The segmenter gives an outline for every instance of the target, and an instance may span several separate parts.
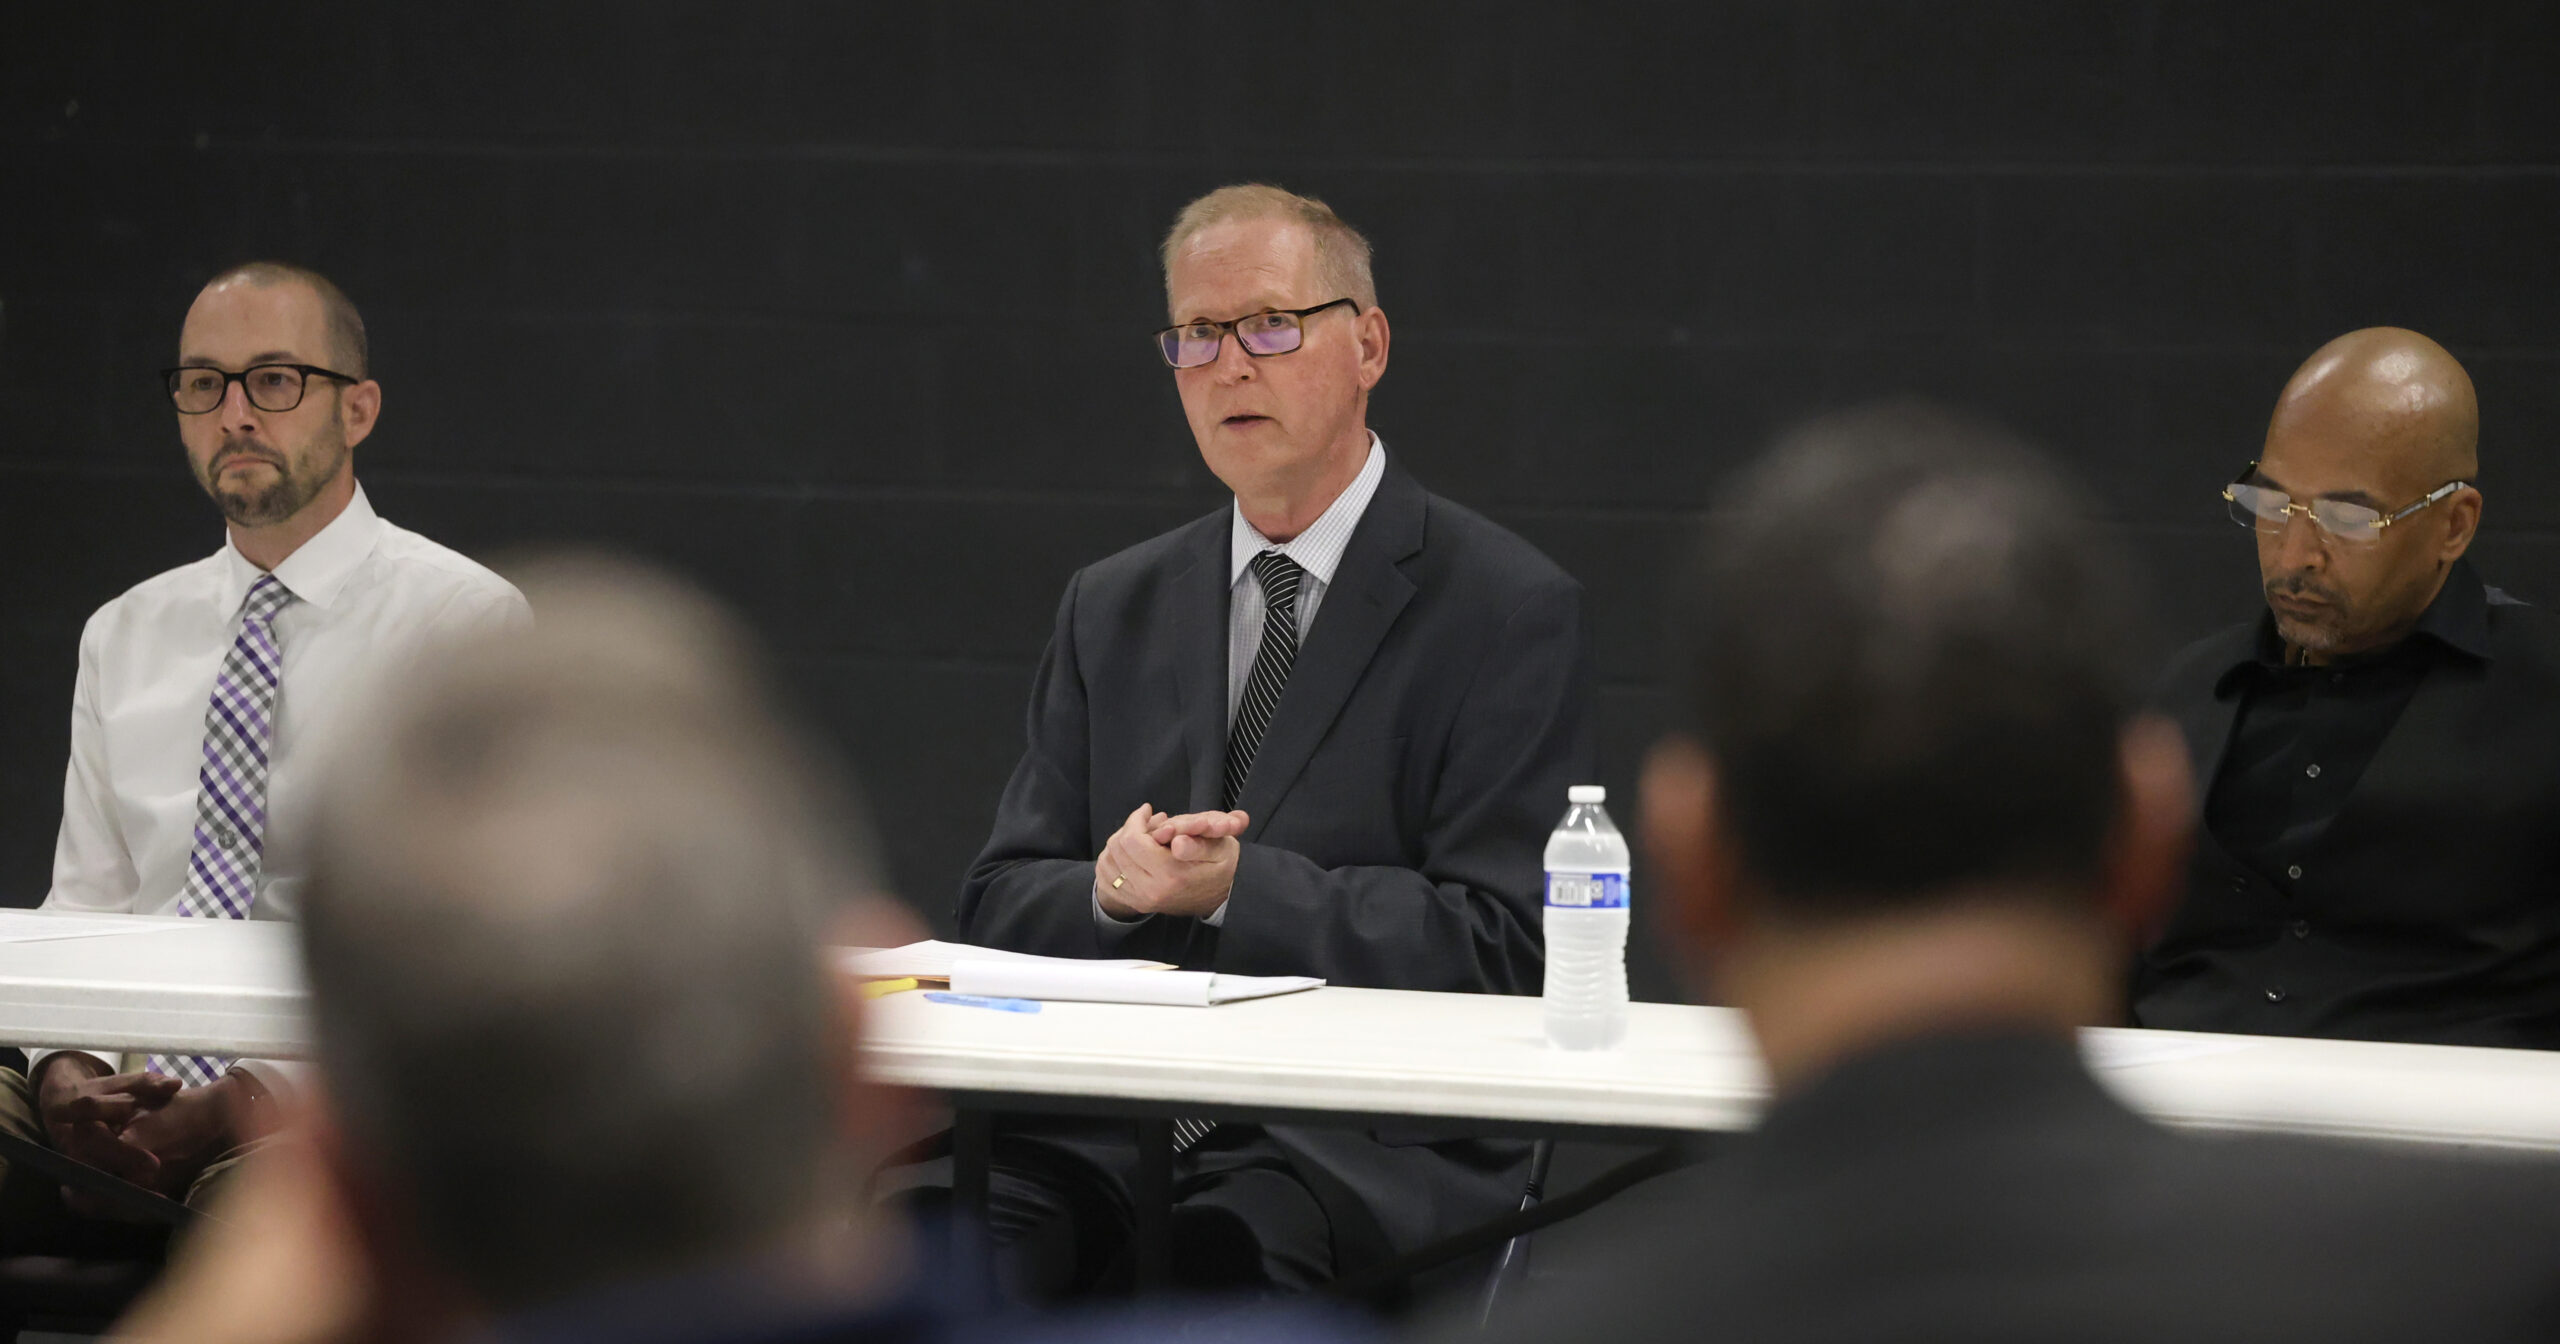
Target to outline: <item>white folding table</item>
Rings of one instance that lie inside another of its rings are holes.
[[[1152,1158],[1168,1156],[1170,1119],[1179,1116],[1359,1126],[1447,1121],[1453,1131],[1643,1140],[1748,1128],[1765,1100],[1765,1078],[1738,1015],[1722,1008],[1633,1004],[1628,1040],[1612,1051],[1573,1054],[1546,1045],[1535,998],[1329,988],[1206,1009],[1051,1002],[1026,1014],[935,1002],[912,992],[869,1001],[868,1070],[880,1081],[947,1092],[962,1120],[955,1130],[962,1200],[983,1196],[990,1114],[1002,1111],[1090,1113],[1131,1118]],[[2207,1130],[2257,1130],[2466,1148],[2560,1151],[2560,1053],[2100,1029],[2084,1032],[2083,1049],[2102,1081],[2138,1110],[2168,1124]],[[13,911],[0,925],[0,1043],[294,1058],[310,1051],[293,927],[265,922],[145,920],[103,935],[16,942],[33,915]],[[1169,1196],[1164,1161],[1142,1161],[1141,1206]],[[1162,1225],[1151,1218],[1140,1258],[1160,1257]]]
[[[1747,1128],[1764,1100],[1765,1080],[1737,1016],[1728,1009],[1636,1003],[1626,1043],[1612,1051],[1574,1054],[1545,1045],[1535,998],[1330,988],[1206,1009],[1062,1003],[1019,1014],[938,1003],[911,992],[869,1002],[869,1069],[880,1080],[976,1097],[1109,1113],[1313,1119],[1447,1120],[1495,1130],[1654,1135]],[[2560,1151],[2560,1053],[2097,1029],[2083,1043],[2101,1079],[2139,1110],[2167,1123],[2200,1129],[2269,1130],[2436,1145]],[[13,942],[34,912],[10,912],[0,931],[0,1044],[296,1058],[311,1051],[293,927],[273,922],[78,916],[68,921],[86,931],[107,923],[133,932]]]

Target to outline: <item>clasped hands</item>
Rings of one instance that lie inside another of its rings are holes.
[[[48,1139],[56,1151],[136,1185],[179,1199],[197,1174],[234,1145],[258,1136],[250,1085],[233,1075],[201,1088],[183,1089],[175,1078],[143,1072],[106,1075],[94,1059],[65,1054],[48,1058],[38,1080],[38,1109]],[[103,1213],[78,1191],[65,1188],[65,1201],[74,1211],[95,1217]]]
[[[1230,896],[1241,848],[1238,837],[1250,821],[1243,811],[1166,814],[1142,803],[1106,843],[1096,862],[1096,893],[1105,914],[1124,920],[1155,914],[1203,918],[1215,912]]]

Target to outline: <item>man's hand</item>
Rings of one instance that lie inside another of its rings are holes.
[[[158,1163],[158,1189],[173,1198],[184,1198],[186,1188],[203,1169],[243,1140],[243,1121],[252,1105],[247,1082],[235,1072],[204,1086],[181,1090],[157,1107],[145,1110],[126,1125],[120,1137],[125,1144],[147,1151]]]
[[[168,1104],[180,1089],[177,1079],[144,1073],[107,1074],[103,1063],[90,1056],[63,1051],[46,1059],[38,1077],[38,1111],[47,1136],[56,1151],[144,1188],[158,1188],[162,1161],[151,1150],[126,1138],[125,1131],[138,1119]]]
[[[1096,862],[1096,888],[1104,911],[1115,918],[1130,919],[1152,914],[1203,917],[1217,911],[1231,892],[1241,845],[1236,838],[1248,826],[1244,812],[1214,812],[1176,815],[1160,813],[1142,803],[1110,838]]]

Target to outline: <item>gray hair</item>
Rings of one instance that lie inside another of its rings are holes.
[[[495,1309],[517,1307],[689,1261],[748,1253],[816,1217],[848,1168],[841,1123],[852,1042],[817,949],[845,897],[873,889],[866,842],[845,832],[849,806],[781,729],[726,617],[695,591],[637,569],[592,560],[521,572],[537,624],[429,655],[384,696],[362,742],[337,761],[311,829],[313,866],[303,938],[322,1065],[349,1144],[415,1212],[422,1246]]]
[[[1363,311],[1378,305],[1372,270],[1372,249],[1369,241],[1321,200],[1268,184],[1248,183],[1219,188],[1186,204],[1161,244],[1161,259],[1169,287],[1172,265],[1181,248],[1198,232],[1217,224],[1248,219],[1279,220],[1305,225],[1312,233],[1318,272],[1329,288],[1356,300]]]

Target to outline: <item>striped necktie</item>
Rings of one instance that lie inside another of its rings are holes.
[[[1241,795],[1258,748],[1270,724],[1294,663],[1299,641],[1297,603],[1305,572],[1297,562],[1277,550],[1264,550],[1249,563],[1265,597],[1263,636],[1231,726],[1224,776],[1224,806],[1232,810]],[[1193,1117],[1178,1117],[1173,1124],[1175,1153],[1187,1151],[1215,1128],[1215,1122]]]
[[[1264,550],[1249,562],[1265,597],[1263,636],[1231,726],[1224,776],[1224,805],[1231,810],[1242,794],[1254,757],[1275,713],[1298,651],[1297,603],[1305,572],[1297,562],[1277,550]]]
[[[182,917],[243,919],[250,916],[262,863],[270,750],[281,671],[281,653],[271,622],[295,596],[272,575],[264,575],[251,586],[241,606],[241,628],[215,680],[205,719],[196,819],[185,889],[178,908]],[[178,1077],[187,1087],[209,1084],[227,1070],[230,1061],[219,1057],[154,1054],[146,1062],[148,1072]]]

